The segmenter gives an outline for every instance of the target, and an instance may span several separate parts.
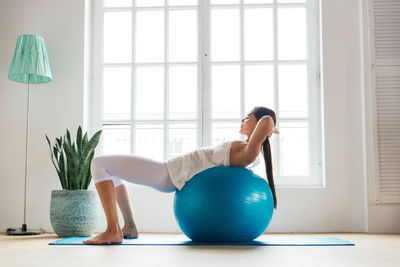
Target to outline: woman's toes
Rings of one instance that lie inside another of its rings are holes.
[[[98,235],[88,240],[84,240],[83,243],[86,244],[97,244],[116,243],[122,243],[123,239],[123,237],[122,232],[118,233],[106,232],[103,233]]]

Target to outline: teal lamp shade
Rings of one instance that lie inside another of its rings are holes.
[[[14,55],[11,64],[8,75],[9,79],[16,82],[37,84],[50,82],[52,78],[48,57],[44,41],[42,37],[35,35],[20,35],[17,41]]]

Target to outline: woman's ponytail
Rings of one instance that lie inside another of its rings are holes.
[[[274,200],[274,209],[276,209],[277,205],[277,200],[274,182],[273,175],[273,169],[272,162],[271,149],[270,142],[269,140],[270,136],[267,136],[262,145],[262,147],[264,158],[267,177],[268,183],[270,187]],[[276,125],[276,116],[274,111],[268,108],[264,107],[255,107],[254,112],[255,117],[259,120],[264,116],[268,115],[271,116],[274,122],[274,125]]]
[[[277,201],[275,188],[274,184],[273,173],[272,160],[271,153],[271,149],[269,139],[269,137],[267,137],[262,146],[263,147],[263,151],[265,164],[267,177],[268,183],[272,192],[272,193],[274,200],[274,209],[278,208],[277,207]]]

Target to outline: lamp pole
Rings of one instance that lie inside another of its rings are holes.
[[[18,230],[14,228],[8,228],[7,230],[7,234],[12,235],[35,235],[40,234],[43,232],[40,230],[30,230],[28,231],[26,223],[26,209],[27,177],[27,172],[28,148],[29,126],[29,120],[30,98],[30,79],[31,77],[29,73],[28,76],[28,84],[27,105],[27,109],[26,130],[26,136],[25,157],[25,179],[24,200],[24,219],[23,224],[21,230]]]
[[[28,73],[28,87],[27,106],[27,111],[26,130],[26,140],[25,159],[25,184],[24,203],[24,223],[23,223],[21,231],[24,232],[28,231],[27,230],[26,221],[26,200],[27,180],[27,162],[28,156],[27,158],[28,150],[28,141],[29,123],[29,119],[30,99],[30,76]]]

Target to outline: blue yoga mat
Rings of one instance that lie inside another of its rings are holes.
[[[235,246],[239,245],[244,246],[314,246],[354,246],[355,244],[345,240],[336,237],[314,236],[273,236],[263,235],[255,240],[250,242],[240,243],[213,243],[193,242],[184,235],[168,236],[159,235],[155,236],[149,236],[143,235],[136,239],[124,239],[122,243],[112,244],[103,244],[106,245],[143,245],[166,246],[198,245],[216,245],[220,246],[222,245]],[[68,237],[49,243],[49,245],[87,245],[81,242],[92,237]]]

